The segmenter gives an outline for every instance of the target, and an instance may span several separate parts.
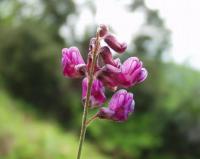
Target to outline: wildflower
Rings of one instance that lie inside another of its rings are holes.
[[[121,67],[120,73],[116,77],[118,81],[120,86],[126,88],[133,86],[136,84],[143,82],[146,78],[148,74],[147,70],[143,67],[143,63],[136,57],[130,57],[125,61]]]
[[[107,119],[116,121],[121,122],[125,121],[127,120],[129,115],[133,112],[135,103],[133,98],[133,94],[132,93],[128,93],[126,90],[122,89],[122,90],[117,91],[112,97],[109,103],[109,104],[108,108],[100,108],[100,109],[97,116],[102,119]]]
[[[146,78],[148,74],[147,70],[143,67],[143,63],[136,57],[131,57],[129,58],[122,64],[119,62],[116,64],[115,60],[114,60],[109,57],[108,57],[107,61],[109,62],[106,62],[111,64],[106,64],[98,73],[98,78],[103,82],[105,86],[113,90],[113,88],[121,87],[124,88],[128,88],[133,86],[136,84],[143,82]]]
[[[72,47],[68,48],[63,48],[62,51],[62,68],[64,76],[74,78],[78,78],[84,75],[85,73],[86,66],[84,61],[81,55],[79,50],[77,50],[79,49],[75,47]]]
[[[104,95],[105,90],[101,81],[97,79],[96,78],[93,82],[91,90],[90,103],[92,104],[90,105],[92,108],[101,106],[105,101],[106,100],[105,93]],[[86,94],[88,86],[88,79],[86,78],[84,78],[82,82],[82,100],[84,101],[86,98]]]

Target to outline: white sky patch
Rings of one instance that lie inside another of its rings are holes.
[[[150,8],[159,10],[161,17],[164,19],[167,26],[171,31],[172,35],[171,39],[172,47],[169,51],[172,57],[175,62],[190,65],[193,67],[200,69],[200,44],[199,40],[200,36],[200,20],[198,20],[200,15],[200,1],[198,0],[146,0],[146,5]],[[84,31],[84,26],[96,23],[97,24],[102,24],[100,23],[108,24],[113,30],[116,33],[120,40],[125,41],[129,43],[133,36],[136,34],[144,20],[144,16],[142,12],[137,12],[131,13],[127,10],[126,5],[130,4],[131,0],[96,0],[95,3],[97,11],[94,19],[87,9],[81,8],[80,12],[81,12],[79,20],[76,20],[76,26],[77,32],[81,35]],[[82,0],[75,0],[79,5],[85,1]]]
[[[96,20],[98,24],[108,24],[114,31],[117,35],[120,40],[122,41],[126,41],[129,43],[133,36],[137,31],[138,30],[140,25],[144,22],[144,16],[142,12],[138,12],[134,13],[128,12],[127,11],[126,5],[129,4],[129,1],[123,0],[125,1],[107,0],[98,0],[100,1],[96,1],[97,14],[96,15]],[[136,21],[132,20],[134,19],[138,19]]]
[[[157,9],[160,11],[161,17],[163,17],[165,21],[167,26],[172,32],[172,42],[171,54],[175,62],[188,64],[196,68],[200,69],[200,39],[199,41],[200,33],[200,23],[199,19],[200,11],[200,1],[196,0],[165,0],[167,1],[159,0],[146,0],[147,6],[153,9]]]
[[[76,24],[76,33],[78,33],[77,37],[82,37],[84,34],[86,27],[87,27],[93,23],[94,23],[94,17],[92,15],[91,11],[86,8],[84,8],[81,13],[80,18],[79,16],[79,20]]]

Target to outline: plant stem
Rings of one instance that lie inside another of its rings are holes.
[[[85,137],[86,130],[87,126],[87,120],[88,110],[90,103],[90,97],[91,93],[92,85],[94,79],[93,75],[94,75],[96,60],[97,61],[98,52],[100,44],[99,41],[99,33],[97,30],[96,37],[96,41],[94,49],[92,51],[92,63],[90,68],[89,69],[88,86],[86,95],[86,99],[85,101],[83,114],[82,119],[82,123],[80,136],[78,152],[77,157],[77,159],[80,159],[81,155],[82,147]]]
[[[98,118],[97,114],[96,114],[90,118],[86,121],[86,125],[89,126],[89,124],[93,121]]]

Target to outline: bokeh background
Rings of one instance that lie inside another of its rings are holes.
[[[128,42],[128,52],[119,57],[123,60],[130,56],[140,56],[149,72],[149,78],[141,85],[135,86],[128,90],[135,94],[136,108],[134,113],[126,123],[117,123],[105,121],[96,121],[88,128],[83,153],[83,159],[200,159],[200,76],[199,67],[192,62],[188,60],[192,53],[198,55],[199,50],[195,50],[192,44],[198,44],[198,36],[195,30],[198,19],[195,0],[189,1],[185,0],[168,3],[157,0],[160,5],[152,7],[151,1],[139,0],[74,0],[0,0],[0,7],[0,159],[71,159],[76,158],[81,119],[83,109],[81,101],[81,80],[71,80],[63,77],[60,64],[61,58],[61,48],[73,45],[78,46],[83,56],[87,56],[89,39],[94,36],[97,25],[105,22],[118,37]],[[110,97],[113,93],[108,91],[106,96]],[[196,64],[199,64],[197,55],[195,56]],[[166,14],[162,15],[163,7]],[[169,25],[171,20],[173,25]]]

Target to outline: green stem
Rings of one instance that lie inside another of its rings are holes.
[[[93,81],[94,77],[93,78],[95,67],[95,66],[97,59],[100,42],[99,44],[99,33],[97,30],[96,38],[96,42],[95,47],[92,51],[92,55],[93,57],[91,67],[92,68],[89,68],[88,86],[88,87],[86,95],[86,99],[85,101],[83,114],[82,119],[82,123],[80,137],[79,146],[78,150],[77,159],[80,159],[81,155],[82,147],[84,142],[85,136],[87,125],[87,120],[88,110],[90,103],[90,98],[92,86]]]
[[[96,114],[90,118],[86,121],[86,125],[89,126],[89,124],[93,121],[98,118],[97,114]]]

